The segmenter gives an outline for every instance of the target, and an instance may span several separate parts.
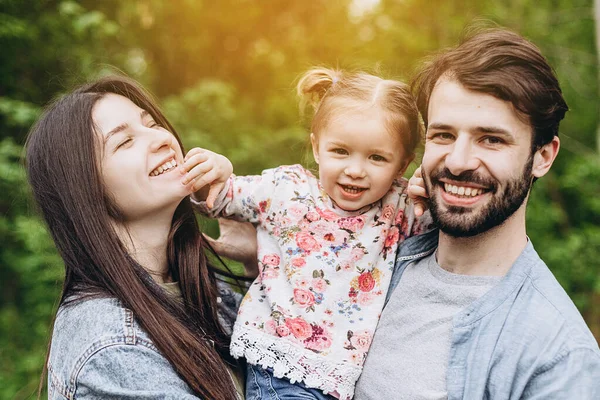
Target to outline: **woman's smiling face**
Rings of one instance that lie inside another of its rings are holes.
[[[173,212],[182,199],[189,193],[181,181],[181,175],[177,166],[182,164],[183,160],[182,150],[174,135],[156,123],[150,114],[125,97],[108,93],[95,104],[92,115],[99,139],[100,168],[103,180],[107,190],[111,195],[126,221],[133,221],[152,216],[159,212]]]

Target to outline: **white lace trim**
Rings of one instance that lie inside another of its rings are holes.
[[[338,363],[328,360],[323,356],[313,352],[287,340],[275,337],[254,329],[236,325],[232,337],[230,349],[234,358],[245,357],[248,363],[255,365],[259,365],[263,368],[272,368],[274,377],[289,379],[293,383],[300,381],[308,387],[321,390],[326,394],[338,391],[341,400],[352,399],[354,388],[362,370],[359,366],[343,363]]]

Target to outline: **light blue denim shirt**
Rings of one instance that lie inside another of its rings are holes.
[[[526,247],[505,277],[491,290],[454,317],[450,352],[447,374],[448,399],[571,399],[575,400],[600,399],[600,351],[597,343],[574,304],[536,252],[529,241]],[[432,253],[437,248],[438,230],[408,239],[400,247],[388,298],[395,288],[408,264]],[[401,359],[402,354],[393,354],[392,350],[389,354],[390,359]]]
[[[125,308],[117,299],[111,298],[85,300],[66,307],[60,307],[55,322],[48,365],[48,398],[52,400],[74,399],[198,399],[154,345],[147,334],[138,324],[132,311]],[[220,285],[219,316],[226,329],[231,329],[241,297],[225,285]]]

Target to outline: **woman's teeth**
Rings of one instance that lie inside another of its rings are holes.
[[[447,193],[450,193],[455,195],[462,196],[474,197],[478,195],[483,193],[483,189],[474,188],[470,187],[458,186],[445,183],[444,188]]]
[[[348,193],[355,194],[357,194],[367,189],[358,187],[355,186],[341,185],[344,191]]]
[[[166,162],[162,165],[157,168],[150,173],[150,176],[157,176],[162,174],[176,167],[177,166],[177,162],[173,159],[171,160]]]

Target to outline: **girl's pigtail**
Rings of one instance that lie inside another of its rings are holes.
[[[332,87],[342,80],[342,72],[338,70],[323,68],[313,68],[302,75],[297,85],[297,93],[300,98],[300,111],[302,115],[309,104],[315,112],[318,108],[322,100]]]

